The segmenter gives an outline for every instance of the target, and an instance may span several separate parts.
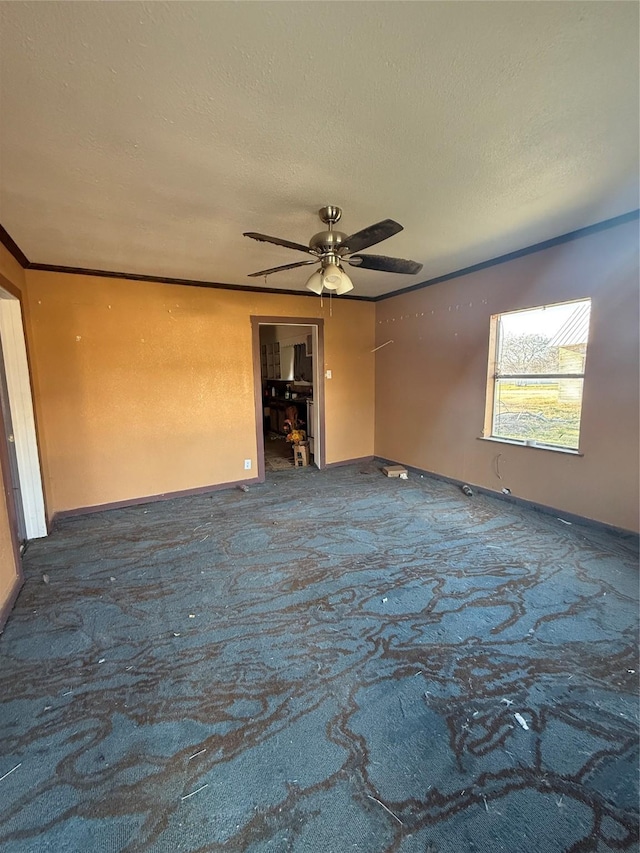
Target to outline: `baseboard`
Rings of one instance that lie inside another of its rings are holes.
[[[222,490],[239,487],[244,485],[258,484],[262,481],[257,477],[253,478],[177,491],[170,492],[96,505],[75,508],[56,512],[52,517],[49,524],[50,530],[54,528],[57,521],[73,517],[116,509],[130,507],[144,504],[170,500],[177,498],[202,495]]]
[[[363,464],[371,462],[375,457],[372,455],[369,456],[359,457],[325,464],[325,469],[333,468],[357,464]]]
[[[14,584],[8,598],[0,608],[0,634],[3,631],[8,618],[13,608],[24,582],[22,575],[16,576]]]
[[[489,488],[433,472],[428,470],[406,465],[406,463],[374,456],[376,462],[383,464],[402,464],[410,471],[461,487],[466,484],[479,494],[484,494],[502,501],[534,510],[558,518],[563,521],[573,524],[582,524],[606,532],[630,538],[640,546],[640,533],[566,511],[509,494],[505,494],[500,491],[496,491]]]

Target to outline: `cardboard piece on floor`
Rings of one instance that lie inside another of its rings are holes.
[[[407,469],[400,465],[390,465],[382,468],[383,473],[388,477],[406,477],[408,473]]]

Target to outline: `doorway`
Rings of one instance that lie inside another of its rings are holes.
[[[266,473],[312,466],[318,468],[324,467],[324,395],[322,367],[324,363],[323,321],[315,318],[252,317],[258,477],[262,482]]]

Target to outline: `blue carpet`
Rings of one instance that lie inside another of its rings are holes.
[[[495,853],[603,853],[638,850],[638,712],[637,687],[638,557],[633,538],[602,532],[484,496],[465,497],[455,486],[411,473],[408,481],[386,479],[374,463],[320,472],[312,468],[273,474],[261,485],[84,516],[60,522],[49,539],[32,542],[25,557],[26,582],[0,643],[0,850],[15,853],[79,851],[237,851],[289,853]]]

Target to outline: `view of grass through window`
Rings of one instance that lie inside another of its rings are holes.
[[[590,299],[497,315],[493,402],[492,437],[504,438],[578,450],[583,386],[590,317]]]

